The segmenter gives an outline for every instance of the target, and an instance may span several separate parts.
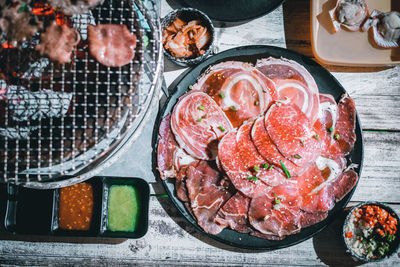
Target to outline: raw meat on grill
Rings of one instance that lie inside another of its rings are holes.
[[[80,36],[77,30],[69,27],[65,24],[61,26],[57,25],[56,21],[53,21],[52,24],[47,27],[45,32],[41,34],[41,40],[39,44],[34,48],[43,56],[48,56],[51,60],[62,64],[71,62],[72,53],[75,48],[80,41]]]
[[[318,88],[312,75],[301,65],[295,61],[284,59],[278,59],[270,57],[271,58],[263,59],[257,61],[256,68],[275,82],[277,90],[281,99],[288,98],[301,109],[301,111],[305,113],[312,123],[317,119],[319,108],[319,97]]]
[[[233,194],[223,187],[217,185],[220,178],[220,173],[206,161],[201,161],[197,167],[189,166],[187,172],[186,187],[187,185],[189,200],[190,198],[191,209],[196,218],[199,225],[202,228],[207,232],[213,234],[218,234],[226,227],[213,223],[218,211]]]
[[[81,14],[89,10],[90,9],[95,7],[103,2],[103,0],[48,0],[50,5],[54,8],[59,10],[63,12],[64,14],[69,15],[77,14]]]
[[[40,30],[43,24],[31,11],[31,7],[29,5],[29,1],[19,1],[0,1],[0,37],[2,37],[7,41],[9,46],[16,47],[18,46],[29,39]],[[0,45],[0,50],[2,47],[2,42]]]
[[[218,150],[218,160],[223,169],[237,190],[238,190],[246,196],[251,198],[266,194],[270,189],[271,187],[266,184],[259,179],[253,178],[255,177],[252,171],[248,169],[244,163],[241,155],[238,148],[238,144],[236,138],[238,132],[234,130],[224,136],[219,143]]]
[[[113,67],[121,67],[131,62],[135,55],[136,39],[136,35],[131,33],[128,29],[126,25],[106,24],[100,24],[95,26],[91,25],[88,25],[88,34],[89,50],[91,54],[97,61],[106,66]]]
[[[246,120],[263,113],[269,107],[270,103],[278,98],[274,83],[250,64],[241,62],[229,61],[215,65],[210,68],[201,76],[193,87],[194,89],[198,89],[203,91],[212,97],[224,111],[232,123],[234,127],[240,126]]]
[[[321,151],[320,140],[313,131],[312,125],[310,121],[300,109],[295,105],[291,103],[279,103],[273,105],[268,111],[265,117],[265,126],[269,135],[281,154],[289,160],[296,164],[298,166],[304,166],[316,160]]]
[[[217,152],[218,139],[228,132],[232,127],[229,121],[221,109],[210,96],[202,92],[195,91],[191,91],[180,98],[178,103],[176,104],[172,113],[171,122],[171,128],[179,145],[190,155],[198,159],[208,160],[215,159]]]

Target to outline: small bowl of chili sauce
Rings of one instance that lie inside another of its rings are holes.
[[[75,236],[95,236],[98,234],[100,226],[100,222],[102,191],[102,184],[100,179],[90,179],[92,180],[55,190],[53,197],[53,211],[52,230],[56,235]]]
[[[343,229],[343,234],[344,242],[348,252],[357,260],[365,262],[377,262],[382,261],[390,257],[396,253],[399,247],[400,241],[400,235],[398,230],[400,218],[399,217],[394,210],[384,203],[376,202],[362,202],[351,209],[345,219]]]

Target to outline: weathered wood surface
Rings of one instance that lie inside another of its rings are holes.
[[[294,265],[322,265],[339,266],[358,265],[345,254],[340,236],[341,218],[313,238],[290,248],[267,252],[253,252],[240,250],[223,245],[206,237],[193,228],[179,213],[168,198],[152,197],[150,203],[150,225],[148,234],[140,240],[110,240],[32,237],[17,237],[9,235],[0,235],[0,265],[53,265],[78,264],[98,266],[123,265],[205,265],[213,266],[228,265]],[[364,131],[365,157],[362,176],[350,205],[360,201],[373,200],[388,202],[396,210],[400,212],[400,125],[400,66],[392,68],[355,68],[326,66],[355,100],[364,130],[386,130],[384,131]],[[286,47],[312,57],[310,44],[309,13],[309,0],[287,0],[284,6],[265,16],[243,24],[235,25],[218,25],[226,27],[217,27],[217,46],[220,51],[241,45],[264,44]],[[165,61],[165,78],[169,86],[185,69]],[[400,266],[400,252],[378,266]],[[178,5],[174,1],[162,2],[162,16]],[[153,193],[164,194],[163,188],[155,182],[152,186]]]

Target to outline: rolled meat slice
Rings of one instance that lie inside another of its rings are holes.
[[[233,130],[224,136],[219,143],[218,150],[218,159],[219,163],[231,181],[235,188],[246,196],[251,198],[266,194],[270,189],[271,187],[266,184],[256,177],[243,161],[243,158],[239,151],[238,147],[238,143],[236,138],[237,134],[237,130]]]
[[[224,111],[232,123],[234,127],[239,126],[246,120],[264,113],[272,101],[278,99],[278,95],[274,83],[250,64],[236,61],[229,61],[215,65],[210,68],[201,76],[193,87],[206,93],[211,96]]]
[[[265,116],[265,126],[272,141],[276,146],[281,154],[289,160],[298,166],[305,166],[314,161],[321,153],[321,141],[317,133],[314,132],[311,122],[299,108],[295,104],[279,102],[273,105],[272,105]]]
[[[203,92],[195,91],[191,91],[180,98],[178,103],[174,107],[171,117],[171,128],[180,147],[184,149],[187,153],[197,159],[209,160],[216,159],[218,140],[229,131],[233,128],[225,114],[212,98]]]
[[[285,58],[279,59],[271,57],[270,58],[258,60],[256,66],[257,69],[269,78],[273,80],[275,83],[280,99],[288,98],[300,108],[303,113],[305,113],[312,123],[317,119],[319,107],[318,87],[312,75],[301,65],[295,61],[284,59]]]

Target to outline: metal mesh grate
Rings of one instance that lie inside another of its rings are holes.
[[[106,0],[102,5],[82,15],[75,15],[70,18],[71,23],[80,33],[82,40],[75,51],[72,64],[59,65],[37,55],[33,48],[39,37],[37,35],[22,49],[4,49],[0,54],[0,89],[3,93],[3,101],[0,96],[0,182],[7,182],[42,188],[60,187],[90,178],[97,172],[107,159],[110,163],[121,150],[123,145],[137,136],[152,104],[158,96],[162,64],[161,39],[159,20],[154,2],[148,0],[145,7],[141,0],[129,1]],[[90,56],[86,39],[88,24],[124,24],[138,37],[134,60],[129,64],[118,68],[105,67]]]

